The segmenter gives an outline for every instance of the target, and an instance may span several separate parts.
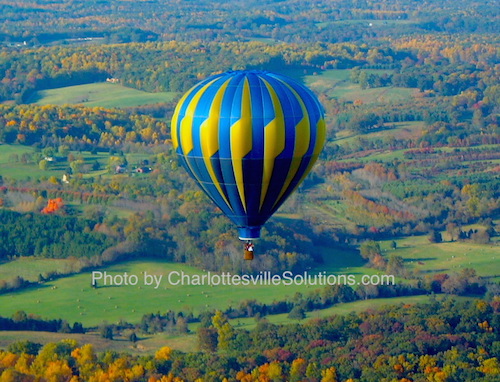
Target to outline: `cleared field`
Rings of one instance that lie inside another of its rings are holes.
[[[404,154],[407,150],[403,149],[401,150],[378,150],[375,152],[368,155],[364,152],[358,153],[361,155],[350,158],[341,160],[347,162],[351,161],[362,162],[370,162],[374,161],[391,162],[397,159],[402,161],[405,159]]]
[[[39,286],[0,296],[0,316],[10,316],[19,309],[48,318],[62,318],[71,322],[78,321],[87,326],[97,325],[103,321],[116,322],[122,319],[133,322],[138,322],[144,313],[170,310],[199,313],[204,310],[224,309],[245,299],[256,299],[261,302],[266,303],[291,297],[297,292],[304,292],[322,287],[313,285],[258,285],[238,286],[216,285],[173,285],[179,278],[179,273],[183,272],[187,275],[201,275],[205,273],[189,266],[158,261],[143,261],[126,262],[102,269],[110,275],[137,275],[139,279],[138,285],[106,286],[99,281],[97,290],[91,287],[91,273],[89,272],[60,279]],[[310,270],[311,274],[318,271],[326,271],[330,273],[351,273],[357,275],[363,273],[376,274],[376,271],[362,268],[362,263],[357,253],[325,248],[318,248],[326,253],[326,264],[315,270]],[[143,281],[144,273],[164,276],[158,289],[151,286],[145,286]],[[172,282],[167,281],[168,275],[172,274]]]
[[[70,261],[66,259],[41,259],[29,257],[25,257],[4,263],[0,263],[0,280],[9,280],[16,276],[19,276],[29,281],[37,281],[40,274],[43,275],[52,271],[64,271],[69,264]]]
[[[345,215],[347,208],[346,204],[342,201],[328,200],[330,201],[323,201],[320,203],[308,203],[304,205],[304,214],[311,218],[316,218],[319,223],[325,225],[337,228],[343,228],[350,229],[355,227],[355,223],[346,218]]]
[[[347,82],[349,82],[350,70],[327,70],[319,73],[315,75],[310,75],[304,76],[303,80],[305,84],[313,89],[318,92],[325,93],[340,85],[346,86]]]
[[[414,122],[402,122],[385,124],[382,129],[364,134],[357,134],[347,130],[339,132],[336,139],[332,142],[339,145],[352,143],[355,139],[360,138],[370,141],[372,140],[393,137],[397,139],[410,139],[419,137],[425,127],[425,123],[421,121]]]
[[[48,177],[55,175],[55,176],[59,175],[57,171],[53,169],[43,171],[39,169],[38,164],[32,163],[22,163],[21,160],[23,154],[31,155],[35,153],[35,149],[33,147],[18,145],[12,145],[0,144],[0,176],[15,179],[24,179],[28,177],[34,178],[38,178],[43,176]]]
[[[103,321],[116,322],[122,319],[137,323],[144,313],[172,310],[198,313],[203,310],[222,309],[236,305],[243,299],[254,299],[266,303],[291,297],[297,292],[305,293],[322,287],[313,285],[280,285],[276,286],[264,285],[245,286],[171,285],[166,278],[172,272],[183,272],[189,275],[200,275],[205,273],[189,266],[158,261],[145,260],[119,264],[101,269],[112,275],[122,274],[137,275],[139,279],[138,285],[104,286],[101,282],[96,290],[91,287],[91,273],[89,272],[57,280],[40,286],[5,295],[0,295],[0,316],[10,316],[16,311],[21,309],[47,318],[63,318],[71,322],[78,321],[87,326],[97,325]],[[397,240],[397,250],[390,250],[390,241],[382,241],[381,246],[386,256],[393,254],[402,256],[406,261],[407,266],[422,273],[459,271],[464,268],[469,267],[476,269],[479,275],[500,280],[500,264],[498,260],[498,246],[451,242],[430,244],[425,236],[414,236]],[[358,281],[362,274],[375,275],[382,273],[370,268],[366,268],[358,252],[326,247],[317,247],[317,251],[323,255],[324,264],[309,271],[310,275],[322,270],[330,274],[354,274]],[[0,275],[19,274],[34,278],[45,270],[53,270],[52,260],[20,259],[0,265]],[[160,287],[156,289],[152,286],[143,286],[143,272],[163,277]],[[63,261],[57,266],[65,267]],[[176,282],[178,274],[173,273]]]
[[[478,275],[490,278],[493,280],[500,280],[500,247],[497,245],[485,245],[466,242],[457,242],[429,243],[427,236],[415,236],[396,240],[398,247],[394,250],[390,249],[390,241],[381,241],[381,247],[386,255],[393,254],[401,256],[405,259],[406,264],[409,268],[423,273],[440,272],[459,272],[465,268],[471,268],[475,269]],[[442,236],[446,237],[445,232]]]
[[[351,102],[357,101],[361,101],[365,104],[399,102],[399,101],[411,99],[419,90],[413,89],[393,87],[386,87],[363,89],[357,84],[350,82],[350,70],[345,69],[333,69],[323,71],[315,75],[307,75],[303,77],[304,83],[315,91],[320,93],[327,94],[328,96]],[[368,73],[379,74],[390,73],[393,71],[387,70],[379,70],[372,69],[368,70],[362,70]]]
[[[20,156],[25,153],[27,154],[31,154],[36,150],[32,147],[28,146],[16,145],[12,145],[0,144],[0,165],[12,162],[11,157],[12,155],[16,155]]]
[[[391,87],[385,87],[366,89],[361,89],[359,85],[355,84],[350,84],[345,86],[340,86],[334,89],[330,94],[331,96],[348,101],[354,102],[354,101],[359,100],[366,104],[395,102],[407,99],[411,99],[419,90],[414,89]]]
[[[128,107],[173,101],[178,94],[175,92],[170,92],[150,93],[126,87],[118,84],[106,83],[94,83],[92,84],[80,85],[39,91],[34,94],[29,102],[39,105],[56,104],[54,105],[73,104],[80,104],[91,107],[96,106],[109,108],[118,107]]]

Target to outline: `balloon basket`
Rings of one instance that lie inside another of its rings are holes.
[[[253,260],[254,258],[254,256],[253,251],[245,250],[244,253],[244,260]]]
[[[244,247],[244,260],[253,260],[254,258],[254,246],[252,242],[248,240]]]

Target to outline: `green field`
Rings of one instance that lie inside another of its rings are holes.
[[[354,84],[344,86],[340,86],[333,90],[330,94],[333,97],[353,102],[360,99],[364,104],[383,103],[398,102],[398,101],[411,99],[417,91],[413,89],[392,87],[384,87],[368,89],[361,89],[359,85]]]
[[[306,75],[304,78],[304,83],[316,91],[323,93],[328,91],[337,86],[347,86],[348,82],[350,84],[349,80],[350,74],[350,70],[326,70],[314,75]]]
[[[91,107],[98,106],[107,108],[120,107],[129,107],[166,102],[171,102],[179,95],[175,92],[169,92],[149,93],[119,85],[120,84],[104,83],[97,83],[44,90],[36,92],[28,102],[39,105],[56,104],[54,105],[73,104],[80,104]]]
[[[393,254],[401,256],[405,259],[407,267],[423,274],[433,272],[459,272],[465,268],[474,268],[479,276],[487,277],[493,280],[500,280],[500,247],[497,245],[484,245],[467,242],[446,242],[433,244],[428,241],[427,236],[413,236],[396,240],[398,247],[394,250],[390,249],[390,244],[391,240],[381,242],[381,249],[385,251],[385,255]],[[442,236],[446,237],[445,232]]]
[[[199,313],[204,310],[221,309],[234,305],[245,299],[256,299],[261,302],[270,303],[275,300],[291,297],[296,293],[315,289],[317,286],[285,285],[274,286],[262,285],[237,286],[183,285],[171,285],[166,280],[169,273],[175,271],[187,274],[200,274],[204,272],[189,266],[157,261],[135,261],[111,266],[105,269],[111,275],[127,273],[136,275],[141,279],[136,286],[103,286],[96,289],[91,288],[91,273],[87,272],[43,284],[39,286],[0,296],[0,315],[10,316],[16,311],[21,309],[47,318],[64,318],[70,322],[79,321],[87,325],[96,325],[105,320],[113,322],[123,319],[134,322],[138,322],[144,313],[170,310]],[[353,253],[335,251],[332,258],[321,268],[340,273],[364,273],[359,260],[352,262]],[[157,289],[151,286],[144,286],[142,281],[143,273],[165,275],[161,286]],[[373,270],[365,270],[370,274],[377,273]],[[353,263],[356,267],[347,267]],[[331,265],[337,266],[334,270]]]
[[[181,264],[149,260],[142,260],[113,265],[102,269],[112,275],[121,274],[138,275],[140,282],[135,286],[101,286],[95,290],[91,286],[91,273],[89,272],[60,279],[13,293],[0,295],[0,316],[10,316],[16,311],[21,309],[45,318],[64,318],[70,322],[79,321],[88,326],[97,325],[103,321],[116,322],[122,319],[133,322],[138,322],[144,313],[170,310],[199,313],[204,310],[221,309],[236,305],[244,299],[254,299],[264,303],[293,297],[296,292],[306,293],[320,286],[283,285],[275,286],[249,286],[169,285],[166,279],[169,273],[175,271],[192,275],[205,273],[195,268]],[[413,236],[396,240],[398,249],[390,250],[390,240],[380,242],[385,257],[393,254],[401,256],[405,259],[407,267],[423,275],[434,272],[458,272],[467,267],[476,269],[478,275],[494,280],[500,280],[500,264],[498,260],[498,246],[457,242],[429,243],[426,236]],[[316,247],[325,259],[324,264],[309,272],[325,271],[329,274],[354,274],[358,279],[362,274],[373,275],[382,273],[374,269],[367,268],[357,252],[327,247]],[[0,279],[10,279],[17,274],[35,281],[39,274],[53,270],[63,270],[67,266],[64,260],[36,259],[22,258],[0,265]],[[157,290],[151,286],[144,286],[142,280],[144,271],[150,274],[164,275],[161,285]],[[284,318],[275,317],[271,320],[283,320]],[[330,314],[326,312],[316,314]]]
[[[398,139],[405,139],[418,138],[422,133],[425,127],[425,123],[421,121],[415,121],[413,122],[406,122],[390,123],[384,124],[384,127],[376,131],[363,134],[358,134],[348,130],[344,130],[337,133],[337,139],[331,141],[335,144],[341,145],[353,143],[353,141],[360,138],[369,141],[391,137]]]
[[[332,69],[323,71],[315,75],[308,75],[303,78],[305,84],[310,87],[315,91],[344,101],[353,102],[357,100],[361,101],[365,104],[384,103],[397,102],[410,99],[419,91],[416,89],[389,87],[384,87],[367,89],[363,89],[357,84],[350,82],[350,70],[345,69]],[[374,73],[378,74],[391,73],[391,70],[378,70],[373,69],[369,70],[363,70],[369,73]]]
[[[320,203],[307,203],[303,206],[304,214],[311,218],[316,219],[321,224],[335,228],[350,229],[354,228],[356,224],[347,218],[345,213],[347,209],[347,205],[342,201],[327,200]]]
[[[46,273],[55,271],[64,272],[67,268],[69,266],[70,260],[64,259],[48,259],[28,257],[23,257],[15,260],[3,263],[0,263],[0,280],[9,280],[16,276],[19,276],[29,281],[38,281],[38,276],[46,274]]]
[[[59,173],[57,169],[50,169],[46,171],[41,171],[38,166],[38,164],[30,163],[23,163],[20,161],[23,154],[34,154],[35,150],[33,147],[20,145],[12,145],[0,144],[0,176],[8,178],[19,179],[24,179],[28,177],[34,178],[38,178],[42,176],[48,177],[53,176],[57,176]],[[17,161],[13,160],[17,154]]]
[[[164,333],[160,333],[153,335],[147,335],[139,334],[139,341],[133,345],[127,338],[117,336],[112,340],[104,339],[96,332],[90,332],[83,334],[22,331],[0,331],[0,349],[6,349],[10,344],[20,341],[30,341],[43,344],[57,342],[66,339],[72,339],[77,341],[80,345],[87,344],[92,344],[97,352],[112,351],[121,352],[125,352],[133,354],[154,354],[160,347],[167,346],[177,350],[188,352],[197,350],[197,338],[196,334],[178,335],[173,335]]]
[[[32,147],[28,146],[16,145],[12,145],[0,144],[0,165],[2,165],[10,162],[11,160],[11,156],[15,154],[20,156],[24,153],[31,154],[35,151]]]

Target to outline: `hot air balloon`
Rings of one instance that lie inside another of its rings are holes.
[[[200,187],[237,227],[240,239],[247,242],[245,258],[253,258],[251,240],[259,238],[261,228],[265,223],[299,185],[310,171],[323,147],[326,133],[323,108],[313,93],[303,85],[285,76],[264,71],[251,70],[247,71],[232,71],[212,76],[200,82],[185,93],[176,106],[172,120],[172,137],[173,145],[183,166]]]

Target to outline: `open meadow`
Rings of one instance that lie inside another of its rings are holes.
[[[32,156],[36,153],[36,150],[32,147],[20,145],[14,145],[0,144],[0,174],[3,178],[22,179],[30,178],[35,179],[45,176],[44,177],[56,176],[60,174],[61,169],[54,167],[46,170],[42,172],[38,166],[39,165],[32,162],[23,161],[23,155]]]
[[[413,236],[396,240],[397,245],[397,249],[390,249],[391,240],[381,242],[381,248],[386,256],[392,254],[403,257],[405,261],[405,266],[421,274],[432,273],[440,273],[459,272],[465,268],[473,268],[479,275],[495,281],[500,281],[500,253],[498,245],[479,244],[458,241],[452,242],[430,243],[427,236]],[[442,231],[443,236],[447,235]]]
[[[120,85],[121,84],[105,83],[95,83],[43,90],[38,91],[30,98],[29,103],[33,103],[39,105],[45,105],[52,104],[56,105],[73,104],[81,104],[85,106],[91,107],[95,106],[109,108],[122,107],[130,107],[158,103],[171,102],[179,95],[175,92],[169,92],[149,93]]]
[[[109,286],[98,281],[98,288],[94,289],[91,285],[91,272],[85,272],[80,274],[62,278],[12,293],[0,295],[0,316],[10,316],[19,309],[46,318],[62,318],[71,322],[80,321],[86,326],[97,325],[105,320],[113,324],[121,319],[137,323],[144,313],[163,312],[170,310],[197,313],[205,310],[222,309],[238,305],[241,300],[252,299],[265,303],[291,298],[298,292],[302,293],[322,287],[311,285],[250,285],[246,286],[204,285],[171,285],[179,281],[179,273],[183,272],[188,275],[201,275],[207,273],[190,266],[154,260],[139,260],[112,265],[99,270],[110,275],[126,274],[138,276],[139,282],[135,285]],[[357,280],[364,274],[381,274],[377,270],[363,267],[363,263],[356,252],[322,248],[325,252],[329,251],[327,263],[317,268],[309,270],[310,274],[325,272],[329,274],[354,274]],[[144,273],[163,277],[159,288],[144,285]],[[23,259],[0,265],[0,270],[5,266],[9,271],[23,273],[22,267],[15,265]],[[30,261],[31,274],[48,270],[46,264]],[[172,280],[167,279],[171,273]]]
[[[418,89],[414,89],[395,87],[381,87],[366,89],[362,89],[359,84],[352,83],[350,80],[350,74],[351,70],[345,69],[328,69],[314,75],[307,75],[303,77],[304,83],[312,89],[321,94],[324,94],[337,99],[350,102],[360,101],[364,104],[381,104],[393,102],[399,102],[403,100],[409,100],[418,93]],[[364,71],[368,74],[377,74],[379,75],[392,73],[388,70],[369,69]]]

